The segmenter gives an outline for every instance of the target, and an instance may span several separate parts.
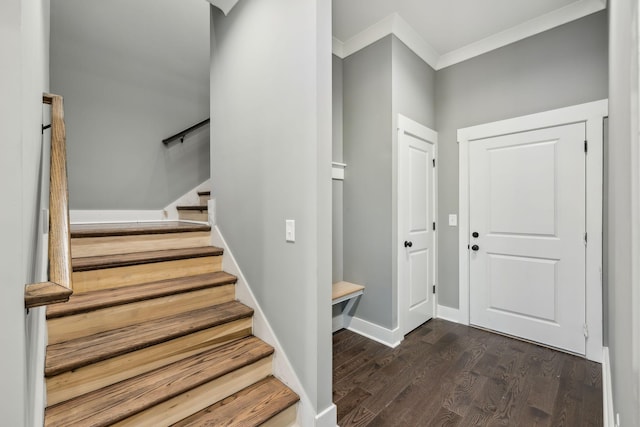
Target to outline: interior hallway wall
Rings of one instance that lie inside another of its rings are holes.
[[[457,64],[437,71],[436,76],[436,129],[439,135],[438,183],[439,189],[438,223],[442,224],[438,231],[439,269],[439,304],[455,308],[459,308],[458,245],[458,228],[445,225],[449,214],[457,214],[459,197],[457,129],[466,127],[607,98],[608,94],[607,15],[602,11]]]
[[[211,115],[212,119],[211,160],[213,187],[212,194],[216,201],[217,224],[219,228],[317,412],[322,412],[331,407],[331,199],[331,3],[319,0],[242,0],[226,17],[216,8],[212,13]],[[296,242],[285,242],[285,219],[295,220]]]
[[[366,286],[364,295],[357,301],[355,313],[357,317],[388,329],[397,328],[397,285],[396,258],[398,246],[396,208],[397,116],[398,112],[431,128],[435,123],[435,73],[432,68],[406,47],[399,39],[391,34],[343,60],[344,138],[344,158],[347,168],[344,184],[344,280]]]
[[[638,275],[639,257],[638,249],[639,231],[637,203],[639,196],[637,163],[640,157],[638,127],[638,88],[639,84],[638,49],[638,2],[634,0],[614,0],[609,3],[610,47],[609,111],[608,190],[608,251],[607,256],[608,274],[608,329],[608,344],[610,356],[614,414],[619,414],[621,426],[640,426],[640,305],[640,284]]]
[[[187,137],[183,145],[178,141],[166,148],[162,140],[209,117],[209,4],[202,0],[109,0],[51,0],[51,89],[64,97],[67,129],[70,200],[71,209],[160,209],[209,178],[209,129],[203,128]]]

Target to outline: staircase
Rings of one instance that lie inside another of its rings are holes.
[[[178,212],[180,220],[189,221],[193,221],[208,222],[208,201],[210,198],[210,191],[198,191],[199,205],[177,206],[176,208]]]
[[[223,249],[210,246],[210,227],[205,224],[178,222],[72,225],[72,259],[74,293],[68,302],[49,306],[47,310],[48,343],[45,367],[47,394],[45,426],[244,426],[289,426],[295,424],[297,395],[272,376],[273,348],[252,335],[252,309],[235,300],[236,277],[221,271]]]

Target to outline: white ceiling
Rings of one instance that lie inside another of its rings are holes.
[[[605,0],[374,0],[333,0],[333,20],[334,52],[339,56],[344,57],[393,32],[419,55],[435,68],[441,68],[562,24],[602,9],[607,5]]]

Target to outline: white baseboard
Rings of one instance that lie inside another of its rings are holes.
[[[335,404],[332,404],[324,410],[319,413],[315,418],[315,427],[337,427],[337,408]]]
[[[289,360],[252,291],[246,279],[217,226],[213,226],[211,234],[213,245],[224,249],[223,258],[223,270],[238,277],[236,285],[236,298],[240,301],[254,310],[253,321],[253,334],[275,348],[273,359],[273,374],[280,380],[298,394],[300,398],[297,410],[297,424],[304,427],[317,425],[317,417],[324,414],[316,414],[311,401],[303,387]]]
[[[613,397],[611,378],[611,371],[609,351],[608,347],[604,347],[603,350],[602,376],[603,398],[603,415],[604,427],[616,427],[614,412]]]
[[[354,316],[347,320],[349,322],[346,328],[351,331],[383,344],[389,347],[394,348],[398,346],[403,339],[403,337],[398,327],[392,330],[386,328]]]
[[[441,305],[437,305],[436,316],[438,318],[449,321],[457,323],[463,323],[461,319],[460,310],[445,306]]]
[[[103,223],[126,222],[141,222],[160,221],[168,219],[164,215],[162,210],[70,210],[70,221],[72,224],[89,223]]]

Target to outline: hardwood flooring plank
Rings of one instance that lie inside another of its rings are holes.
[[[407,336],[400,346],[390,349],[374,342],[352,345],[347,343],[359,342],[349,330],[334,334],[334,352],[348,352],[348,355],[334,354],[334,360],[349,360],[334,368],[334,400],[338,407],[341,426],[352,425],[375,427],[409,427],[451,425],[456,426],[602,426],[601,387],[600,365],[574,356],[479,329],[434,319],[421,326]]]

